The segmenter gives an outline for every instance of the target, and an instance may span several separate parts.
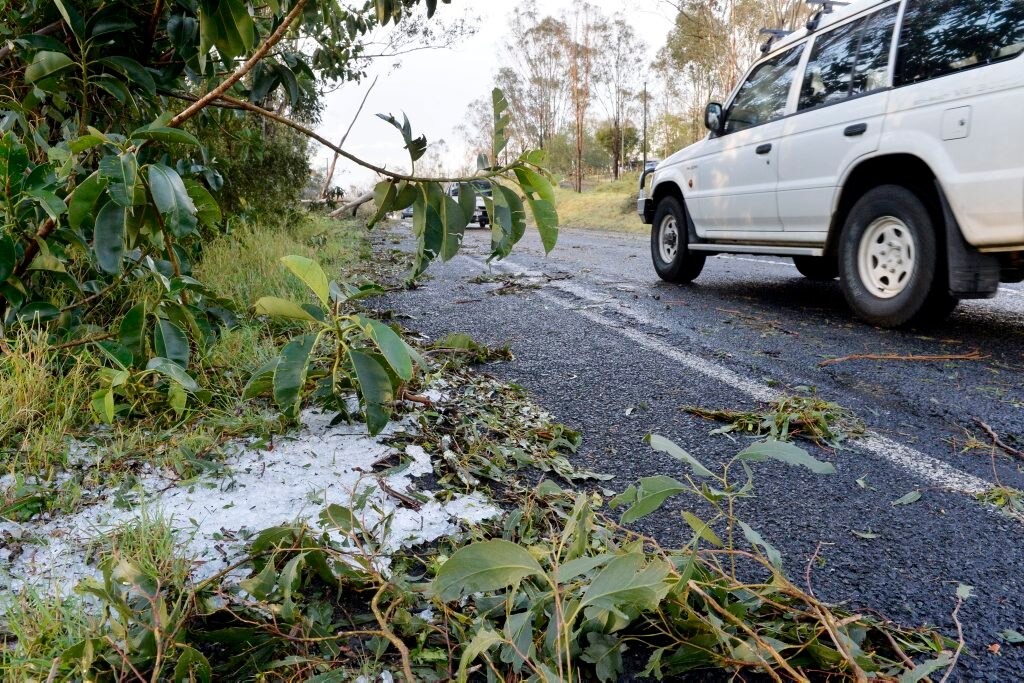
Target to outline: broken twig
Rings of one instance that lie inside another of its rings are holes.
[[[823,367],[845,362],[858,360],[893,361],[924,362],[969,361],[976,361],[987,360],[991,356],[983,355],[977,350],[967,354],[949,355],[908,355],[886,354],[856,354],[822,361],[818,366]]]
[[[1005,443],[994,430],[993,428],[979,418],[974,418],[974,422],[983,430],[985,431],[996,447],[1008,454],[1019,459],[1024,459],[1024,451],[1012,447]]]

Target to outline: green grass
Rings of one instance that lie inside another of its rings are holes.
[[[636,212],[636,202],[638,183],[638,174],[628,174],[613,182],[602,183],[589,187],[585,187],[582,195],[561,187],[556,189],[557,206],[561,226],[568,227],[629,232],[644,232],[650,229],[641,222]]]
[[[279,353],[281,331],[250,315],[253,301],[267,295],[302,301],[308,298],[308,289],[279,263],[282,256],[296,254],[318,259],[333,278],[362,273],[371,250],[364,224],[293,213],[288,224],[243,224],[207,244],[194,275],[212,290],[235,301],[239,325],[223,330],[212,346],[201,353],[195,348],[190,372],[212,397],[205,403],[192,400],[180,418],[167,410],[117,419],[109,429],[97,430],[90,404],[99,384],[99,370],[106,364],[97,350],[87,346],[73,356],[53,351],[41,335],[27,332],[6,340],[7,349],[0,353],[0,475],[15,474],[13,485],[0,489],[0,515],[24,520],[42,511],[70,512],[79,504],[81,490],[130,484],[133,463],[146,462],[188,476],[216,459],[224,440],[247,434],[265,435],[283,428],[279,418],[260,407],[240,402],[242,391],[252,372]],[[98,465],[87,467],[68,467],[71,439],[87,441],[104,454]],[[61,471],[72,471],[73,477],[57,487],[52,485]],[[139,391],[153,391],[147,382],[139,382]]]

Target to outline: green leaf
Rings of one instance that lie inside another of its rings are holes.
[[[494,119],[493,144],[493,149],[494,163],[499,164],[498,159],[506,147],[509,141],[505,131],[511,122],[511,117],[509,113],[509,104],[502,90],[498,88],[494,88],[492,92],[492,100]]]
[[[156,353],[159,357],[165,358],[177,364],[183,368],[188,368],[190,356],[190,345],[187,335],[183,329],[174,323],[163,318],[158,318],[154,333],[154,346]]]
[[[182,130],[178,129],[163,127],[144,127],[133,132],[130,136],[132,140],[149,140],[161,142],[167,144],[181,144],[198,146],[202,143],[192,134]]]
[[[780,570],[782,569],[782,559],[781,555],[777,549],[766,541],[760,534],[746,523],[738,521],[748,542],[757,547],[763,549],[765,556],[773,566]]]
[[[646,439],[648,443],[654,450],[665,453],[689,466],[695,476],[702,478],[713,478],[715,475],[705,467],[695,458],[683,449],[668,439],[659,435],[651,434]]]
[[[148,177],[150,190],[158,211],[165,217],[165,225],[175,237],[181,238],[194,232],[198,224],[196,207],[188,193],[182,180],[175,170],[162,164],[154,164],[149,167]]]
[[[18,319],[23,323],[34,323],[39,324],[49,322],[56,319],[60,316],[60,309],[51,303],[44,301],[37,301],[25,305],[18,310]]]
[[[25,81],[30,84],[36,83],[44,80],[74,66],[74,62],[65,53],[48,51],[42,51],[35,54],[32,63],[25,69]]]
[[[494,591],[509,587],[527,577],[542,574],[543,570],[537,561],[525,548],[505,540],[496,539],[464,546],[447,560],[440,568],[432,584],[432,593],[445,602],[450,602],[472,593]]]
[[[492,197],[489,204],[489,214],[495,228],[495,234],[500,236],[496,239],[492,239],[492,258],[505,258],[522,238],[526,230],[526,215],[523,203],[515,191],[496,182],[492,182]]]
[[[1024,644],[1024,635],[1017,631],[1012,629],[1006,629],[999,634],[1002,639],[1009,644],[1014,645]]]
[[[892,503],[893,506],[909,505],[919,501],[922,497],[921,492],[914,490]]]
[[[135,202],[135,189],[138,178],[138,169],[137,160],[134,153],[127,151],[117,155],[104,156],[99,163],[99,171],[100,177],[109,183],[109,195],[114,202],[123,207],[132,207]]]
[[[45,212],[52,220],[57,221],[59,217],[67,210],[67,206],[63,200],[55,194],[47,190],[39,189],[33,189],[26,192],[26,196],[33,198],[43,208]]]
[[[974,596],[974,587],[970,585],[964,584],[959,584],[956,591],[958,599],[966,601]]]
[[[656,609],[669,590],[670,585],[666,580],[671,571],[671,565],[659,559],[652,560],[645,568],[645,555],[638,552],[617,556],[596,576],[588,588],[579,606],[579,611],[589,606],[605,609],[621,614],[624,607],[628,606],[643,610],[651,610]]]
[[[361,322],[367,335],[376,346],[400,379],[407,381],[413,379],[413,369],[412,360],[408,352],[406,344],[394,330],[383,322],[361,318]]]
[[[640,480],[636,490],[636,502],[622,515],[621,524],[630,524],[657,511],[669,497],[690,490],[688,486],[676,480],[666,476],[656,476]]]
[[[533,214],[546,254],[550,254],[557,244],[559,219],[555,205],[545,200],[527,199]]]
[[[263,297],[257,301],[254,307],[256,315],[264,315],[275,318],[296,320],[315,323],[320,322],[310,314],[310,313],[294,302],[276,297]]]
[[[588,644],[580,658],[584,661],[593,664],[598,681],[605,683],[619,679],[619,675],[623,670],[623,662],[622,655],[624,648],[620,640],[615,636],[594,632],[587,633]]]
[[[206,657],[197,650],[184,644],[177,643],[178,659],[174,669],[174,683],[210,683],[213,679],[212,668]]]
[[[28,167],[29,160],[27,147],[23,144],[9,130],[0,140],[0,186],[6,187],[20,185],[24,174]]]
[[[458,683],[466,683],[468,679],[468,671],[471,663],[493,646],[502,644],[502,637],[488,625],[483,625],[474,635],[463,651],[460,661],[457,676]]]
[[[114,395],[112,389],[103,389],[93,393],[90,405],[92,409],[101,420],[106,424],[110,424],[114,421],[115,409]]]
[[[297,416],[301,406],[302,392],[306,383],[310,359],[318,338],[316,335],[303,335],[289,342],[283,349],[274,375],[273,390],[275,400],[286,416],[293,418]]]
[[[194,394],[201,392],[199,385],[181,366],[174,362],[165,358],[153,358],[147,364],[146,369],[158,373],[182,386],[186,390]]]
[[[86,25],[83,19],[73,6],[67,6],[63,0],[53,0],[65,22],[75,36],[81,39],[86,39]]]
[[[452,259],[458,252],[461,247],[468,221],[461,205],[445,192],[441,200],[441,221],[443,225],[444,233],[443,245],[441,251],[442,260],[446,262]]]
[[[350,349],[349,356],[355,371],[360,393],[365,407],[365,417],[370,434],[374,436],[380,433],[387,424],[390,418],[390,407],[394,400],[392,384],[384,367],[371,355]]]
[[[144,343],[146,327],[146,305],[144,301],[132,308],[124,317],[119,325],[118,339],[120,343],[132,353],[135,363],[139,363],[145,354],[145,348]]]
[[[918,683],[926,679],[933,674],[939,671],[946,669],[952,662],[952,654],[948,652],[942,652],[936,658],[917,664],[915,668],[911,670],[906,670],[898,679],[898,683]]]
[[[17,258],[16,246],[12,238],[7,233],[0,233],[0,283],[6,281],[13,273],[16,266]]]
[[[99,267],[105,272],[111,274],[117,274],[121,272],[125,248],[125,223],[126,211],[124,207],[117,204],[113,201],[108,201],[100,210],[96,217],[94,236],[94,248]]]
[[[113,68],[126,76],[132,86],[140,87],[150,96],[156,95],[156,84],[152,76],[140,63],[133,59],[125,56],[111,56],[99,60],[100,63]]]
[[[591,557],[582,557],[559,565],[557,572],[557,580],[561,583],[566,583],[579,576],[589,573],[595,569],[605,564],[615,557],[613,554],[608,553]]]
[[[720,548],[724,547],[723,543],[706,522],[688,511],[683,511],[683,517],[687,523],[698,536],[714,546]]]
[[[326,308],[331,308],[330,289],[328,278],[319,264],[311,259],[299,256],[285,256],[280,260],[291,272],[308,286]]]
[[[279,358],[274,358],[262,366],[252,374],[243,391],[242,400],[248,400],[255,397],[271,394],[273,389],[273,378],[280,360]]]
[[[68,212],[68,221],[71,228],[75,230],[80,229],[87,218],[93,217],[98,199],[106,188],[107,182],[98,172],[94,172],[78,185],[71,194]]]
[[[273,562],[268,561],[260,572],[256,575],[239,582],[239,587],[257,600],[266,600],[268,596],[272,593],[278,582],[278,576]]]
[[[204,185],[191,178],[183,179],[186,189],[196,208],[198,220],[209,227],[214,228],[222,221],[222,212],[217,202]]]
[[[750,462],[763,462],[768,459],[773,459],[794,466],[802,466],[817,474],[836,474],[836,469],[832,464],[820,461],[814,458],[804,449],[787,442],[768,440],[753,445],[741,452],[737,457],[742,460]]]

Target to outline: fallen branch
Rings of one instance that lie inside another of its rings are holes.
[[[331,212],[328,216],[331,218],[337,218],[349,211],[356,211],[358,208],[374,199],[374,192],[368,191],[354,200]]]
[[[993,428],[979,418],[974,418],[974,422],[985,431],[995,446],[1012,456],[1020,459],[1024,459],[1024,451],[1014,448],[1003,442]]]
[[[845,362],[857,360],[924,362],[969,361],[976,361],[987,360],[991,356],[983,355],[977,350],[967,354],[947,355],[908,355],[886,354],[856,354],[822,361],[818,366],[823,367]]]

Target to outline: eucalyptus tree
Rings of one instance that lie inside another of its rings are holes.
[[[29,329],[69,355],[85,345],[98,349],[114,369],[148,369],[163,377],[169,396],[202,398],[188,367],[233,317],[232,305],[191,277],[190,262],[223,223],[216,196],[220,181],[195,133],[221,116],[258,116],[293,129],[380,175],[376,196],[380,215],[414,205],[419,252],[415,270],[421,273],[434,258],[451,258],[459,247],[468,219],[439,183],[486,179],[494,188],[491,206],[494,257],[504,257],[526,231],[526,206],[532,209],[546,248],[554,247],[557,218],[540,154],[525,153],[499,165],[497,158],[507,144],[510,105],[500,91],[493,94],[492,156],[480,155],[473,178],[432,178],[417,174],[416,165],[428,148],[426,137],[414,135],[410,122],[383,115],[410,154],[410,172],[398,173],[358,158],[286,115],[310,99],[321,81],[359,80],[379,30],[400,26],[408,33],[421,32],[438,10],[439,0],[177,0],[29,0],[0,4],[0,82],[6,84],[0,94],[0,353],[14,332]],[[145,282],[162,292],[158,301],[142,296]]]

